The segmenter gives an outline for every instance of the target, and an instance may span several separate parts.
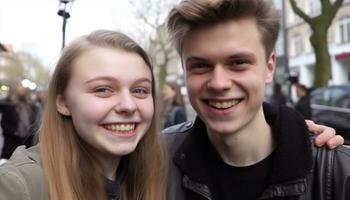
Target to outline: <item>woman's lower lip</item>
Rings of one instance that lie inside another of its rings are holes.
[[[123,133],[119,132],[115,133],[116,132],[112,132],[113,135],[123,138],[129,138],[134,136],[135,134],[136,136],[136,131],[131,131],[133,132],[128,132],[124,133],[123,131]]]
[[[125,130],[125,132],[117,131],[109,131],[112,135],[117,136],[123,138],[128,138],[132,137],[136,135],[136,131],[134,130],[135,131],[130,131],[126,132]]]

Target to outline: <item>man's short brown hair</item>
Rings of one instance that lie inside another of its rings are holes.
[[[168,29],[171,39],[181,57],[183,43],[184,39],[194,30],[200,27],[218,24],[226,21],[248,17],[254,17],[257,23],[258,29],[261,35],[262,44],[264,45],[267,57],[273,50],[278,36],[279,28],[279,15],[277,11],[268,0],[184,0],[170,11],[168,18]]]

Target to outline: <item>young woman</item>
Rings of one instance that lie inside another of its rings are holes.
[[[60,200],[64,199],[85,200],[89,199],[156,200],[165,199],[166,173],[166,158],[156,118],[154,78],[152,74],[152,66],[144,50],[135,42],[121,33],[112,31],[95,31],[89,35],[78,39],[67,46],[58,62],[51,80],[39,135],[39,145],[29,149],[18,148],[12,157],[0,170],[0,197],[7,199],[43,199]]]

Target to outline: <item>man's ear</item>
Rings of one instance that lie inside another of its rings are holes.
[[[272,52],[269,57],[267,63],[266,79],[265,82],[267,84],[271,83],[273,80],[275,70],[276,66],[276,56],[275,52]]]
[[[70,116],[71,114],[69,109],[66,104],[65,99],[63,95],[58,95],[56,100],[56,104],[57,110],[60,114],[67,116]]]

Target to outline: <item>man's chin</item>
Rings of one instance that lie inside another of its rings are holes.
[[[220,123],[213,123],[211,122],[210,124],[209,122],[207,127],[212,134],[225,136],[226,135],[235,134],[233,133],[237,132],[238,128],[234,126],[233,127],[231,122],[231,124],[224,124],[230,122]]]

